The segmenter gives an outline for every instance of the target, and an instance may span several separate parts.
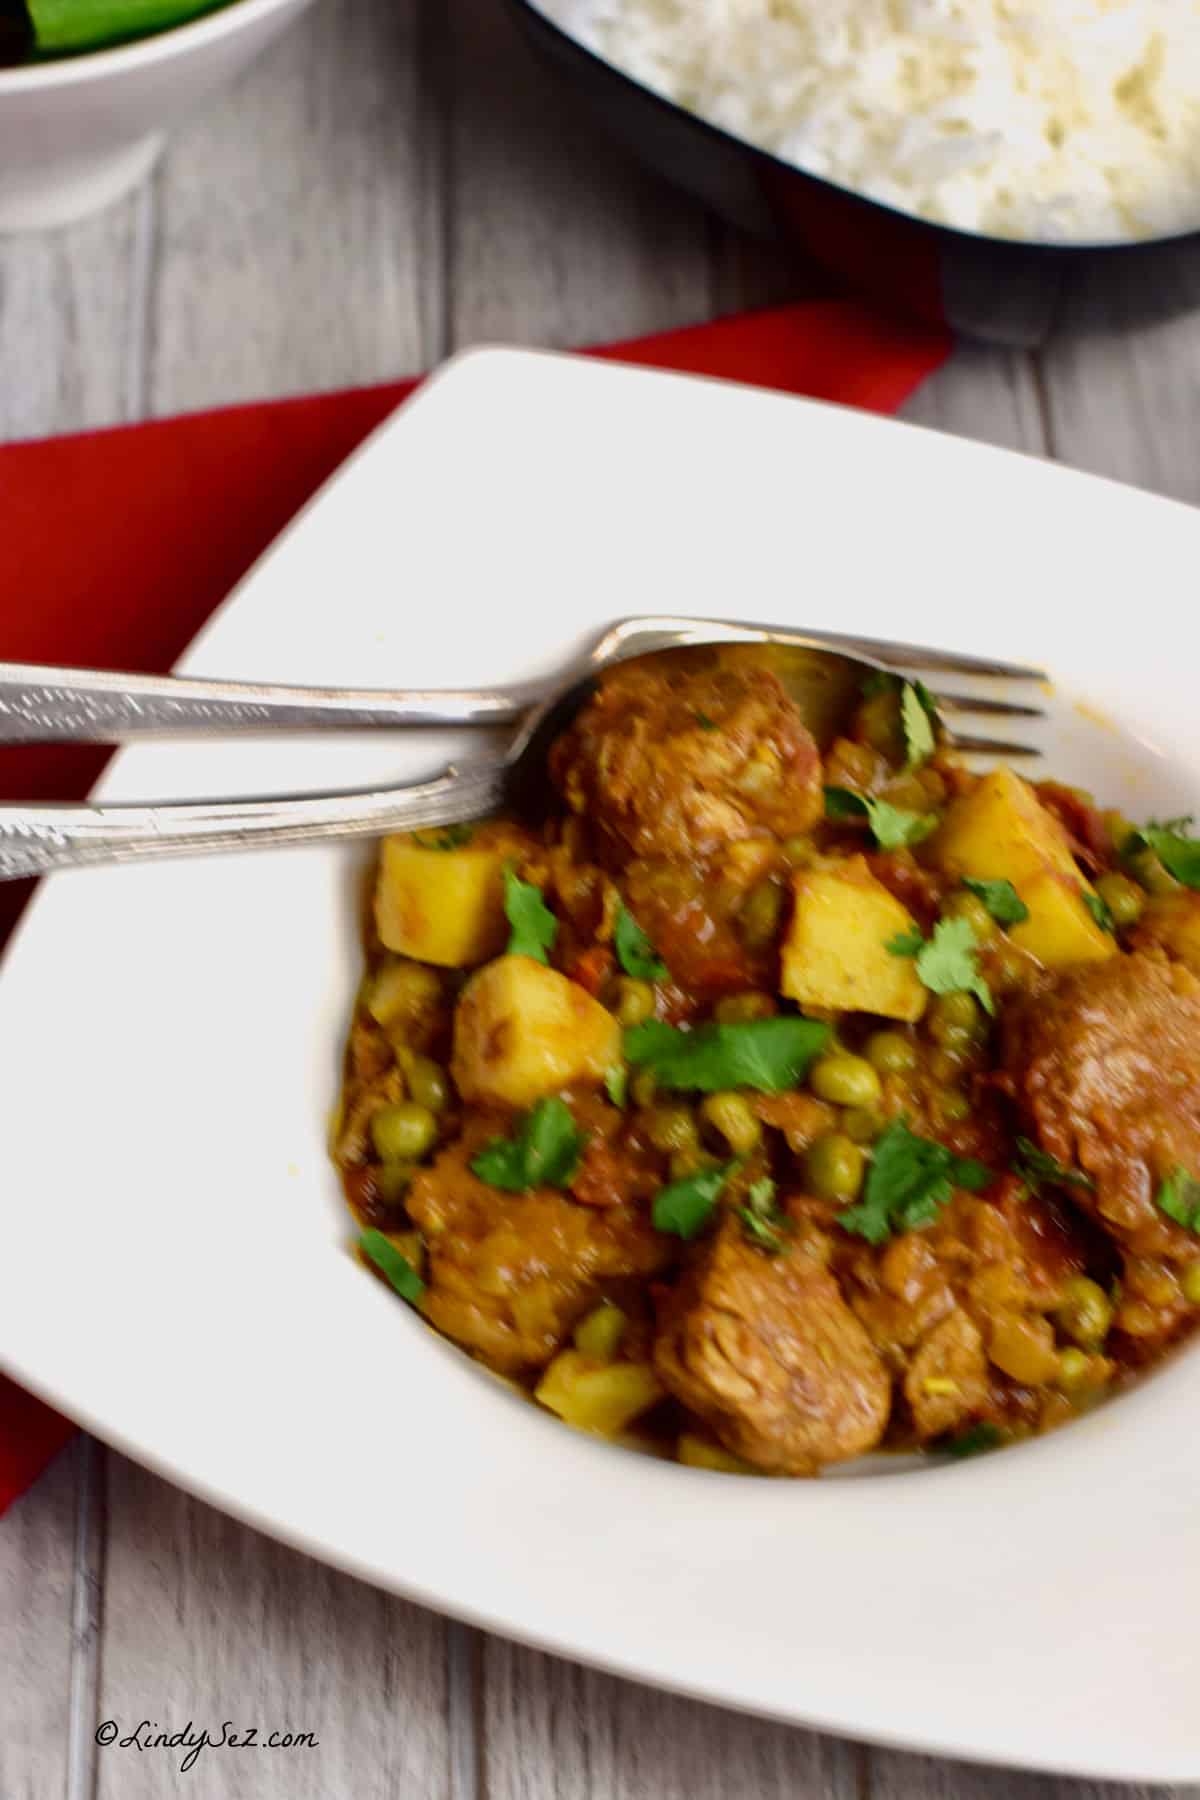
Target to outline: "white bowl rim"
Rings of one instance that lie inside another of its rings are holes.
[[[48,61],[0,69],[0,100],[9,95],[71,85],[148,67],[205,46],[245,24],[297,4],[297,0],[224,0],[211,11],[193,19],[129,42]]]

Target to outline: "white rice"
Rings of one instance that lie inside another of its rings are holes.
[[[1200,226],[1200,0],[534,0],[550,19],[638,81],[788,162],[908,212],[970,231],[1049,242],[1132,240]]]

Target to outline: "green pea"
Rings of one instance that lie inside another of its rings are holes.
[[[809,1085],[819,1098],[836,1105],[868,1108],[878,1104],[883,1093],[878,1073],[869,1061],[852,1054],[836,1054],[820,1058],[809,1073]]]
[[[759,883],[748,895],[740,910],[738,924],[742,941],[748,949],[765,949],[775,940],[780,926],[783,904],[783,890],[776,882],[769,880]]]
[[[689,1109],[680,1105],[660,1105],[648,1110],[642,1126],[651,1144],[661,1152],[693,1151],[699,1147],[699,1135],[695,1119]]]
[[[1131,874],[1142,888],[1152,895],[1161,896],[1175,892],[1179,885],[1152,850],[1146,847],[1134,853],[1130,858],[1127,865]]]
[[[854,1142],[860,1144],[869,1144],[876,1140],[884,1129],[885,1121],[880,1113],[870,1108],[860,1107],[851,1107],[844,1110],[841,1116],[841,1130]]]
[[[940,1091],[937,1098],[938,1109],[941,1119],[945,1122],[960,1122],[970,1115],[970,1103],[966,1095],[954,1088],[947,1088]]]
[[[1184,1297],[1189,1305],[1200,1306],[1200,1260],[1189,1265],[1181,1273],[1181,1286]]]
[[[770,1017],[776,1013],[776,1003],[769,994],[758,992],[744,992],[724,997],[718,1001],[714,1010],[715,1018],[722,1023],[735,1023]]]
[[[840,1133],[830,1133],[817,1139],[809,1148],[805,1160],[805,1170],[809,1186],[818,1198],[844,1202],[856,1198],[862,1184],[865,1160],[863,1150],[847,1136]]]
[[[1092,1360],[1085,1351],[1079,1348],[1072,1347],[1060,1352],[1055,1379],[1057,1386],[1066,1389],[1076,1388],[1087,1378]]]
[[[976,1035],[980,1022],[980,1012],[976,1001],[970,993],[956,992],[939,995],[935,998],[930,1015],[929,1027],[931,1035],[938,1041],[970,1039]]]
[[[735,1092],[719,1092],[706,1097],[700,1106],[703,1119],[722,1136],[735,1156],[748,1155],[758,1146],[762,1137],[762,1125],[743,1095]]]
[[[898,1031],[882,1030],[872,1034],[865,1046],[866,1057],[879,1074],[903,1075],[910,1073],[916,1068],[918,1060],[917,1047],[911,1039]]]
[[[374,1180],[377,1193],[385,1205],[398,1206],[404,1199],[411,1182],[414,1171],[413,1165],[407,1162],[388,1162],[381,1165],[375,1173]]]
[[[441,980],[434,970],[422,964],[404,959],[390,959],[371,976],[366,1001],[368,1011],[383,1026],[416,1019],[435,1010],[442,996]]]
[[[630,1095],[635,1105],[645,1109],[653,1104],[657,1091],[657,1080],[652,1070],[644,1069],[638,1071],[632,1078],[630,1085]]]
[[[616,1356],[627,1322],[625,1313],[612,1302],[603,1301],[576,1325],[573,1335],[575,1346],[581,1354],[596,1362],[611,1363]]]
[[[447,1074],[433,1059],[423,1056],[413,1056],[408,1063],[406,1071],[411,1099],[435,1114],[443,1112],[450,1101],[450,1086]]]
[[[618,981],[616,1015],[621,1025],[628,1028],[641,1024],[652,1017],[655,1009],[655,997],[653,985],[645,980],[622,976]]]
[[[417,1161],[433,1146],[437,1136],[437,1124],[433,1113],[425,1106],[409,1101],[387,1105],[373,1115],[370,1124],[372,1140],[377,1154],[384,1163]]]
[[[670,1180],[673,1182],[685,1179],[702,1171],[717,1167],[720,1159],[701,1149],[692,1150],[678,1150],[672,1153],[669,1159],[668,1167]]]
[[[1085,1348],[1093,1348],[1103,1342],[1111,1322],[1113,1310],[1110,1300],[1098,1283],[1085,1276],[1076,1276],[1065,1284],[1063,1303],[1056,1309],[1055,1317],[1061,1329],[1076,1343]]]
[[[1107,906],[1115,925],[1119,930],[1130,927],[1138,921],[1145,904],[1145,895],[1135,882],[1116,871],[1099,876],[1095,884],[1097,893]]]
[[[791,868],[801,868],[811,865],[817,854],[816,847],[811,836],[793,835],[783,840],[781,848],[784,859]]]
[[[996,936],[998,928],[981,897],[966,889],[961,889],[949,897],[943,909],[945,916],[954,919],[964,919],[970,924],[977,943],[986,944]]]

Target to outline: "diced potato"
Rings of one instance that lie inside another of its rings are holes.
[[[547,1367],[534,1397],[571,1426],[608,1437],[622,1431],[631,1421],[663,1397],[664,1391],[650,1364],[629,1362],[598,1365],[574,1350],[562,1351]]]
[[[697,1434],[684,1432],[680,1435],[677,1445],[677,1456],[679,1461],[688,1466],[732,1473],[751,1475],[759,1473],[753,1466],[723,1449],[719,1444]]]
[[[1200,975],[1200,892],[1182,889],[1178,892],[1152,898],[1147,905],[1138,924],[1134,940],[1136,947],[1157,945],[1193,971]]]
[[[409,837],[392,836],[383,840],[375,902],[377,930],[384,947],[419,960],[447,967],[463,967],[480,962],[497,953],[506,939],[503,874],[506,858],[503,848],[465,847],[446,849],[424,847]]]
[[[452,1073],[463,1098],[525,1107],[576,1082],[600,1083],[621,1057],[621,1030],[617,1020],[581,986],[535,960],[520,956],[501,956],[477,972],[464,987],[455,1013]]]
[[[953,803],[929,849],[933,860],[948,873],[979,880],[1010,880],[1029,910],[1029,918],[1009,931],[1011,942],[1051,968],[1105,959],[1118,951],[1113,937],[1098,925],[1084,903],[1083,896],[1094,892],[1078,870],[1062,827],[1026,783],[1009,770],[1003,767],[988,774],[976,788]]]
[[[781,951],[781,991],[802,1005],[839,1010],[856,1010],[913,1022],[922,1016],[928,999],[912,958],[891,954],[886,945],[899,934],[912,933],[916,925],[905,907],[871,873],[863,857],[853,857],[833,867],[797,871],[793,878],[794,909]]]

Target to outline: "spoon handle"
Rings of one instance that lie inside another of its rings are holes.
[[[249,731],[298,731],[427,725],[501,725],[515,721],[545,692],[543,684],[516,684],[491,690],[390,690],[305,687],[110,672],[45,665],[0,663],[0,743],[61,741],[119,743],[142,737],[209,737]]]
[[[234,851],[450,825],[474,819],[496,809],[505,796],[509,767],[502,757],[464,763],[429,781],[406,787],[222,801],[199,800],[158,804],[0,806],[0,882],[75,867],[146,861],[204,852]]]

